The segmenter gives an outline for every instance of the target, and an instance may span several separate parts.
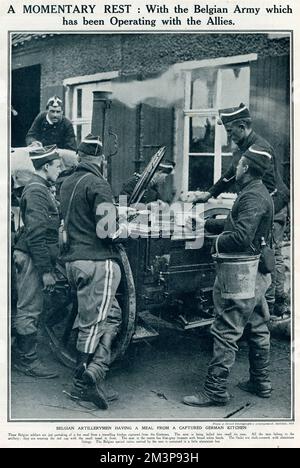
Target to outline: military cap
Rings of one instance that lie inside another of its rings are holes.
[[[61,99],[57,96],[53,96],[49,98],[46,105],[46,109],[48,109],[50,106],[55,107],[61,107],[63,103]]]
[[[168,174],[172,173],[173,169],[174,169],[176,164],[172,161],[167,160],[162,162],[161,162],[158,167],[158,171],[160,171]]]
[[[272,159],[272,155],[264,148],[255,144],[251,146],[243,154],[243,156],[252,162],[252,168],[253,166],[257,170],[263,175],[264,173],[267,169],[270,164]]]
[[[45,164],[51,161],[56,159],[60,159],[59,153],[58,153],[56,145],[50,145],[52,146],[38,147],[34,148],[30,150],[29,155],[35,169],[39,169]]]
[[[220,125],[224,124],[224,125],[232,122],[237,120],[250,119],[251,119],[250,113],[248,108],[247,107],[247,106],[242,103],[237,107],[229,108],[219,110],[219,118],[217,122]]]
[[[101,156],[103,153],[103,144],[99,136],[95,136],[91,134],[88,134],[81,142],[78,147],[78,152],[83,153],[83,155],[85,155],[94,157]]]

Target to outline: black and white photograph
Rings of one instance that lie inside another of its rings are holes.
[[[294,418],[292,349],[293,327],[293,208],[292,177],[293,164],[292,75],[293,33],[280,31],[141,33],[77,33],[12,31],[10,35],[10,165],[9,338],[9,421],[174,420],[290,421]]]

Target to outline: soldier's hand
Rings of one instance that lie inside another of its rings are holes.
[[[33,140],[28,147],[33,148],[39,148],[43,147],[43,145],[40,141],[36,140]]]
[[[197,203],[206,203],[212,196],[210,192],[199,192],[201,193],[197,193],[197,194],[194,201],[192,202]]]
[[[44,288],[43,288],[46,292],[50,293],[53,292],[56,283],[56,279],[52,272],[46,272],[48,273],[44,273],[42,279]]]
[[[194,192],[188,192],[186,193],[182,192],[179,198],[179,200],[187,203],[206,203],[211,197],[212,196],[210,192],[192,191]]]

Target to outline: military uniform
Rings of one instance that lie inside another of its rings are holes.
[[[111,346],[121,324],[121,310],[115,297],[117,289],[121,279],[121,272],[119,264],[119,255],[110,238],[103,238],[97,230],[103,215],[99,212],[99,208],[104,202],[107,206],[113,222],[116,218],[116,210],[113,204],[113,197],[110,186],[103,178],[99,167],[90,161],[84,162],[84,154],[97,156],[102,154],[102,147],[97,154],[97,144],[99,140],[90,135],[79,145],[79,153],[81,160],[74,173],[65,179],[60,190],[60,198],[62,214],[66,217],[73,189],[82,176],[85,176],[78,184],[70,207],[68,223],[66,227],[69,239],[69,249],[64,256],[69,282],[77,292],[78,306],[78,317],[77,364],[71,392],[72,397],[92,401],[99,407],[103,409],[107,408],[107,396],[103,387],[103,381],[111,363]]]
[[[55,200],[50,191],[50,182],[38,174],[33,174],[31,179],[25,187],[20,202],[20,210],[22,218],[24,224],[16,242],[13,256],[16,270],[17,291],[18,291],[17,311],[14,324],[17,333],[18,359],[15,366],[18,370],[32,376],[48,378],[54,377],[57,375],[46,370],[38,359],[36,350],[37,342],[38,322],[43,309],[44,298],[43,293],[43,275],[47,273],[53,273],[58,253],[58,230],[60,222],[58,210]],[[41,160],[46,162],[59,158],[58,153],[53,150],[47,153],[47,149],[42,148],[36,151],[41,153]]]
[[[244,140],[242,144],[233,151],[232,161],[228,169],[220,179],[208,190],[214,198],[216,197],[225,191],[231,189],[235,190],[235,183],[234,178],[237,165],[243,153],[251,146],[255,144],[265,149],[272,157],[271,164],[264,175],[262,180],[272,197],[274,202],[275,214],[286,206],[289,201],[289,191],[284,183],[278,170],[277,163],[274,151],[272,147],[267,141],[252,130],[248,137]]]
[[[278,162],[273,147],[263,138],[252,130],[242,143],[233,151],[233,155],[231,163],[228,169],[222,177],[208,190],[214,198],[221,193],[230,189],[235,191],[234,178],[237,165],[243,153],[252,145],[257,145],[265,149],[272,157],[271,164],[263,176],[263,182],[272,196],[274,204],[274,244],[276,264],[276,268],[272,274],[272,283],[266,294],[269,307],[271,314],[273,313],[275,300],[281,302],[284,296],[285,276],[285,270],[281,246],[283,240],[284,232],[287,220],[287,208],[289,201],[289,190],[283,181],[278,166]],[[239,108],[228,109],[220,110],[221,121],[218,122],[219,124],[232,122],[236,119],[246,118],[250,118],[249,111],[242,103]]]
[[[29,145],[34,141],[40,141],[44,146],[56,144],[58,148],[71,150],[76,151],[77,147],[75,137],[73,126],[70,120],[63,116],[59,122],[55,123],[51,123],[47,118],[47,112],[41,112],[35,119],[32,124],[26,136],[26,144]]]
[[[142,175],[138,173],[134,173],[123,185],[121,190],[120,195],[127,195],[128,199],[129,199],[133,191],[141,176]],[[161,198],[157,187],[153,186],[154,187],[148,187],[140,202],[145,204],[159,200]]]
[[[270,274],[262,274],[259,270],[256,277],[255,297],[248,299],[223,299],[218,275],[214,284],[213,295],[216,316],[211,328],[214,340],[213,357],[210,363],[204,386],[204,391],[198,395],[189,396],[184,398],[184,403],[197,406],[224,405],[229,401],[229,395],[227,391],[227,381],[229,373],[235,361],[235,355],[238,348],[237,342],[242,336],[247,325],[249,329],[248,340],[249,344],[250,382],[261,396],[269,396],[271,391],[271,385],[268,372],[270,347],[270,337],[267,323],[269,315],[265,297],[265,293],[271,282]],[[205,228],[209,231],[215,233],[223,232],[218,241],[218,249],[220,253],[242,253],[250,255],[260,250],[262,238],[268,240],[272,223],[273,203],[267,189],[260,179],[252,178],[245,179],[231,212],[225,221],[212,219],[205,222]],[[259,156],[253,150],[259,147],[252,147],[243,155],[249,158]],[[269,153],[262,152],[260,156],[271,159],[271,155],[263,156]],[[263,163],[267,168],[267,162]]]
[[[94,354],[102,335],[106,332],[116,334],[121,318],[120,308],[115,298],[115,293],[120,281],[120,268],[118,264],[119,257],[118,253],[110,240],[97,238],[96,227],[98,219],[96,212],[98,205],[102,203],[112,203],[112,194],[109,185],[102,177],[100,171],[95,165],[83,162],[79,164],[78,169],[63,182],[60,196],[62,213],[65,217],[72,190],[82,175],[89,174],[79,185],[72,202],[67,230],[68,230],[70,246],[68,252],[62,257],[66,264],[68,277],[71,284],[77,292],[78,301],[79,331],[77,343],[77,349],[82,353]],[[109,321],[110,317],[109,313],[113,305],[112,313],[116,316],[115,328]]]
[[[37,332],[37,324],[39,316],[42,311],[43,295],[41,278],[44,273],[53,271],[58,253],[58,230],[60,222],[58,210],[54,199],[49,190],[50,186],[48,182],[38,175],[33,175],[32,180],[24,189],[20,204],[21,215],[24,223],[24,227],[15,246],[14,258],[17,270],[18,298],[18,311],[16,319],[16,326],[18,333],[24,335]]]
[[[162,183],[155,183],[155,173],[147,188],[144,195],[141,200],[141,203],[147,204],[148,203],[155,202],[159,200],[162,200],[166,197],[161,194],[159,188],[163,189]],[[134,190],[135,187],[139,180],[142,175],[136,172],[123,184],[120,195],[127,195],[128,199],[129,199]],[[172,173],[175,167],[175,162],[166,160],[160,163],[157,169],[157,173],[163,173],[169,175]]]
[[[270,382],[266,371],[269,363],[269,353],[270,343],[267,323],[269,316],[265,293],[271,282],[270,274],[264,275],[258,271],[256,282],[255,299],[222,299],[218,277],[216,280],[213,293],[216,317],[210,331],[214,337],[214,356],[210,364],[204,391],[215,400],[223,402],[228,400],[228,395],[226,389],[227,378],[235,360],[235,354],[238,349],[237,342],[241,337],[246,326],[250,328],[249,340],[250,354],[250,374],[255,376],[256,383],[262,381],[265,386]],[[253,254],[253,246],[259,252],[262,237],[268,239],[272,220],[272,200],[261,180],[256,180],[243,187],[233,206],[231,214],[227,219],[224,226],[224,233],[219,239],[219,251],[223,253],[238,252]],[[213,228],[214,220],[208,220],[205,226],[207,230],[217,232]],[[220,221],[216,225],[220,228]]]

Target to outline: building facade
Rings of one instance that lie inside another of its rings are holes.
[[[91,131],[103,136],[109,163],[109,172],[114,192],[118,193],[124,180],[136,170],[141,171],[156,150],[163,145],[167,146],[167,158],[176,161],[176,173],[166,189],[167,199],[186,190],[205,190],[217,180],[230,161],[232,146],[222,126],[216,125],[219,108],[232,107],[242,102],[250,107],[255,129],[273,144],[284,179],[289,183],[290,153],[290,61],[291,39],[288,34],[272,35],[266,33],[212,34],[148,34],[13,34],[11,38],[12,49],[11,62],[11,87],[12,105],[19,115],[12,123],[12,146],[22,146],[27,131],[36,114],[44,108],[48,98],[55,93],[64,98],[65,115],[72,120],[78,141]]]

